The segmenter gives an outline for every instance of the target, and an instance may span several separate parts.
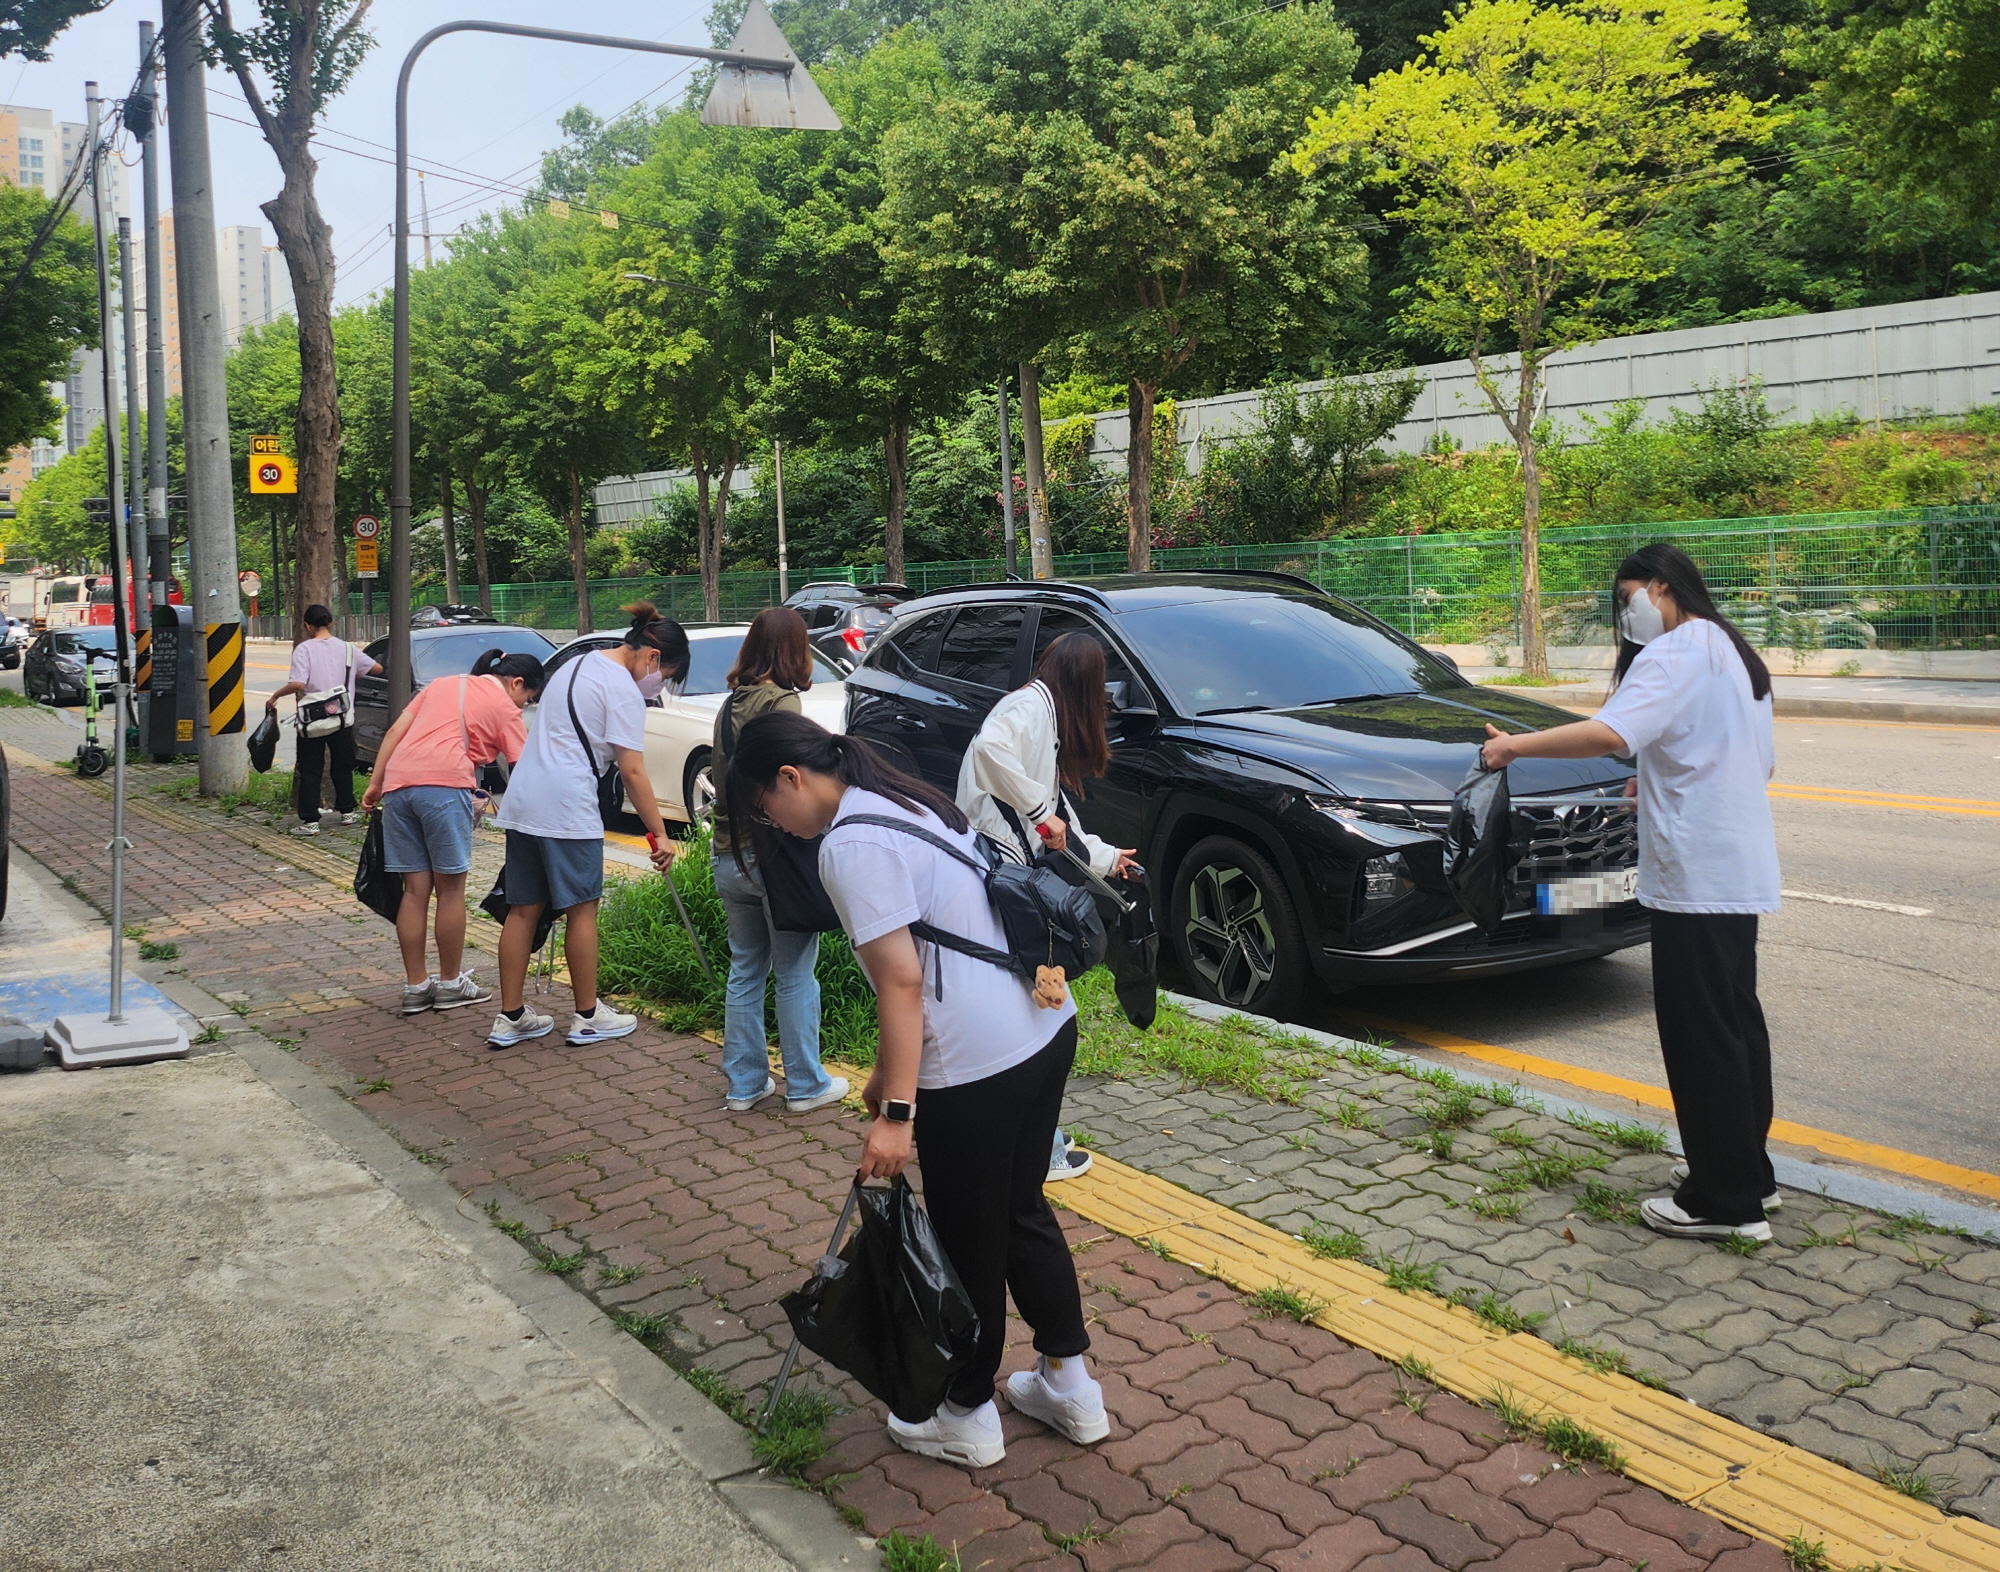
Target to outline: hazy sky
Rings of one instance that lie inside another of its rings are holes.
[[[433,232],[447,232],[481,210],[503,205],[538,172],[540,155],[558,140],[557,120],[578,103],[608,118],[640,101],[668,102],[685,87],[690,60],[463,33],[433,43],[415,70],[409,129],[413,166],[426,169]],[[705,46],[708,0],[580,0],[560,8],[527,0],[376,0],[369,16],[376,45],[324,120],[318,146],[320,203],[335,236],[340,302],[359,300],[391,281],[393,91],[403,57],[416,38],[441,22],[471,17],[560,27]],[[83,82],[94,78],[107,98],[123,97],[137,68],[139,20],[160,18],[159,0],[116,0],[102,12],[75,23],[55,42],[50,63],[0,60],[0,102],[48,108],[60,119],[84,120]],[[275,159],[254,127],[229,73],[215,70],[208,81],[218,225],[262,224],[269,244],[277,240],[259,209],[282,184]],[[422,228],[413,180],[412,229]],[[235,0],[238,12],[254,10],[254,0]],[[421,241],[412,240],[413,261],[421,264]],[[163,173],[163,203],[171,188]]]

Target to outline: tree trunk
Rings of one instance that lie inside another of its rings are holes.
[[[595,632],[586,574],[582,492],[579,473],[573,466],[564,470],[569,490],[568,529],[577,604],[577,633],[581,635]]]
[[[454,513],[454,480],[450,470],[445,470],[442,475],[441,526],[445,581],[445,598],[448,603],[459,603],[459,578]]]
[[[1039,400],[1038,367],[1023,360],[1018,368],[1031,559],[1031,576],[1038,580],[1054,577],[1043,442],[1043,431]]]
[[[1550,674],[1542,620],[1539,560],[1539,528],[1541,508],[1541,476],[1534,420],[1540,363],[1523,354],[1514,434],[1522,468],[1524,506],[1521,539],[1521,596],[1520,613],[1524,674],[1546,679]]]
[[[473,535],[474,556],[478,585],[478,600],[481,611],[491,615],[491,584],[486,527],[486,508],[491,488],[477,485],[468,479],[466,487],[468,509]]]
[[[722,550],[726,537],[726,522],[734,474],[740,453],[739,445],[731,441],[725,448],[720,473],[720,486],[713,503],[713,525],[709,542],[709,555],[703,559],[702,570],[705,618],[712,622],[721,620],[720,601],[720,579]]]
[[[906,583],[904,523],[906,509],[909,427],[906,421],[894,420],[884,432],[884,456],[887,481],[887,505],[885,529],[885,576],[889,583]]]
[[[1128,386],[1128,570],[1134,572],[1150,572],[1153,459],[1153,418],[1159,384],[1134,378]]]
[[[300,361],[300,391],[294,435],[298,474],[294,537],[295,631],[302,638],[306,632],[296,613],[308,603],[332,601],[336,487],[342,436],[331,320],[335,265],[330,229],[320,214],[313,188],[315,164],[308,154],[289,158],[281,145],[273,144],[286,178],[279,196],[261,207],[277,234],[290,274],[296,305]]]
[[[711,591],[709,565],[711,558],[710,543],[714,530],[711,506],[711,477],[707,466],[705,449],[691,446],[690,455],[697,488],[697,569],[703,592],[705,620],[719,621],[719,583]]]

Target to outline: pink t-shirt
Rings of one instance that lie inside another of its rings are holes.
[[[469,789],[476,784],[475,763],[484,764],[504,755],[510,764],[517,761],[526,741],[526,729],[520,713],[495,676],[441,677],[432,681],[414,698],[407,713],[411,722],[384,769],[383,792],[424,784]],[[463,696],[463,734],[460,727],[460,692]]]

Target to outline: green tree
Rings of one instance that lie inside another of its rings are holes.
[[[1295,158],[1306,169],[1353,163],[1398,194],[1391,216],[1410,226],[1422,246],[1423,270],[1403,310],[1404,325],[1470,356],[1483,394],[1518,449],[1523,479],[1521,619],[1526,671],[1547,676],[1538,554],[1542,483],[1536,430],[1543,367],[1550,354],[1600,336],[1607,290],[1650,273],[1641,236],[1678,183],[1733,178],[1742,166],[1719,150],[1756,140],[1762,128],[1758,111],[1742,93],[1716,84],[1694,59],[1711,41],[1740,37],[1746,27],[1741,0],[1614,0],[1538,5],[1531,0],[1473,0],[1429,39],[1425,58],[1375,79],[1353,101],[1313,114]]]
[[[1793,59],[1822,78],[1855,135],[1891,184],[1939,193],[1969,218],[1986,219],[2000,208],[2000,0],[1827,0],[1826,13],[1838,23],[1826,32],[1801,38]]]
[[[300,353],[300,392],[293,430],[298,469],[296,556],[297,604],[332,598],[336,499],[342,447],[342,427],[332,326],[335,262],[332,232],[317,204],[312,136],[327,104],[344,89],[374,40],[364,27],[372,0],[256,0],[256,22],[239,29],[228,0],[210,0],[210,42],[233,75],[284,176],[280,194],[261,207],[278,236],[294,292]]]
[[[84,445],[48,468],[23,489],[9,538],[9,555],[31,556],[40,563],[67,572],[80,572],[105,560],[108,546],[108,526],[104,521],[90,519],[83,507],[84,499],[104,496],[106,483],[105,426],[98,424]]]
[[[1161,389],[1200,356],[1216,366],[1274,352],[1289,340],[1329,328],[1342,295],[1360,281],[1363,253],[1350,234],[1351,202],[1339,171],[1284,156],[1306,114],[1345,96],[1356,50],[1330,6],[1272,8],[1248,0],[973,0],[949,13],[938,32],[949,78],[944,97],[922,118],[899,126],[888,140],[889,203],[902,267],[948,300],[986,302],[986,314],[1059,349],[1078,370],[1124,383],[1132,431],[1148,432]],[[1152,445],[1142,440],[1127,444],[1127,557],[1135,571],[1149,567],[1152,536]],[[994,367],[1038,355],[1008,353],[1003,342]]]
[[[39,192],[0,182],[0,379],[0,452],[51,433],[61,407],[48,395],[48,384],[63,379],[73,350],[98,342],[94,248],[90,230],[73,218],[58,219],[31,263],[28,259],[35,237],[50,216],[51,201]]]
[[[48,45],[74,19],[103,10],[110,0],[0,0],[0,57],[18,54],[29,60],[44,61],[49,60]]]

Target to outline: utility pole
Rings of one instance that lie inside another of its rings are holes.
[[[165,0],[165,58],[169,108],[169,150],[173,187],[183,381],[184,447],[191,571],[188,597],[201,638],[196,650],[207,688],[197,722],[200,791],[205,797],[241,789],[247,774],[247,752],[240,739],[244,726],[244,647],[238,589],[225,367],[201,28],[202,0]]]
[[[1032,362],[1022,361],[1018,367],[1029,524],[1031,576],[1039,581],[1054,577],[1039,391],[1039,370]]]
[[[109,559],[113,574],[115,603],[122,597],[124,584],[122,565],[128,541],[120,520],[124,494],[119,427],[120,417],[114,344],[116,319],[111,302],[111,278],[102,185],[102,158],[99,146],[100,104],[97,82],[85,83],[87,110],[86,150],[90,161],[90,181],[98,283],[108,516],[110,525]],[[114,616],[117,657],[117,750],[123,757],[123,704],[131,677],[131,654],[123,614]]]
[[[144,521],[144,481],[139,457],[143,440],[141,427],[135,291],[136,287],[131,220],[123,214],[117,218],[122,304],[123,347],[127,432],[124,452],[127,475],[124,537],[134,587],[132,591],[135,633],[141,624],[139,612],[146,598],[137,587],[145,582],[146,539]]]
[[[778,597],[781,605],[789,598],[789,571],[782,463],[782,443],[773,436],[774,479],[776,498],[777,554],[778,566]],[[772,370],[775,378],[775,323],[770,326],[770,351]]]
[[[1007,385],[1007,376],[1003,370],[998,383],[998,411],[1000,466],[1000,487],[1003,519],[1004,573],[1009,578],[1017,577],[1017,549],[1015,515],[1012,482],[1012,457]]]

